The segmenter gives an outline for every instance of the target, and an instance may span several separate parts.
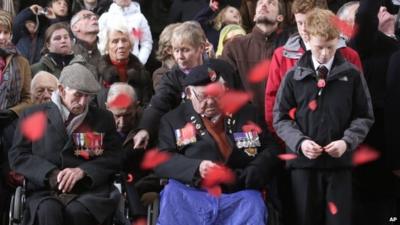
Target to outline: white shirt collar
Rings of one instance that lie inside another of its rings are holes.
[[[328,62],[324,64],[320,64],[314,57],[315,56],[312,56],[312,61],[316,72],[318,68],[318,67],[322,65],[326,67],[328,70],[328,76],[331,69],[333,63],[334,57],[331,58]]]

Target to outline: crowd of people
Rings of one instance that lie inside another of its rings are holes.
[[[398,149],[400,114],[400,49],[399,2],[394,0],[161,0],[46,0],[22,1],[1,0],[0,9],[0,225],[7,224],[10,199],[17,186],[25,185],[27,198],[22,225],[55,225],[134,224],[147,216],[146,206],[154,200],[147,193],[159,193],[160,211],[157,224],[164,225],[210,224],[225,225],[385,225],[400,223],[400,153]],[[143,167],[143,162],[149,153],[166,158],[150,167]],[[362,164],[354,159],[363,150],[378,157]],[[121,199],[126,199],[128,216],[118,215]],[[114,185],[117,173],[124,193]],[[207,187],[207,181],[213,176],[219,182]],[[24,126],[33,118],[40,122],[31,127]],[[37,130],[43,128],[40,136],[28,134]]]

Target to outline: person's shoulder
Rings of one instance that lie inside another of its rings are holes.
[[[23,114],[26,115],[31,115],[35,113],[41,112],[45,113],[50,109],[53,107],[58,107],[51,101],[48,102],[40,104],[36,104],[32,105],[26,109],[24,110]]]

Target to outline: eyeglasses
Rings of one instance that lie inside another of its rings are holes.
[[[201,94],[201,95],[197,93],[194,89],[191,89],[191,93],[192,92],[199,103],[203,103],[204,101],[208,99],[217,100],[221,97],[222,97],[222,93],[220,96],[212,96]]]
[[[76,24],[78,22],[83,19],[85,20],[89,20],[94,17],[97,21],[99,17],[97,17],[99,16],[93,13],[86,13],[88,14],[84,14],[78,17],[76,20],[71,22],[72,25]]]

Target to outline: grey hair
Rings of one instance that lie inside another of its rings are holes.
[[[57,77],[50,73],[45,71],[39,71],[39,72],[35,74],[31,81],[31,84],[30,88],[32,93],[33,90],[37,85],[38,80],[41,78],[47,78],[55,82],[57,87],[58,82],[59,84]]]
[[[120,94],[124,94],[130,97],[131,97],[134,102],[137,102],[137,95],[133,87],[126,83],[120,82],[114,82],[110,87],[107,97],[107,102],[109,102],[113,100],[113,98],[114,98]]]
[[[134,41],[135,43],[134,37],[129,30],[128,26],[126,23],[124,18],[120,17],[121,18],[113,18],[112,20],[108,21],[108,23],[103,30],[102,28],[98,34],[99,40],[98,46],[99,50],[102,55],[107,54],[108,54],[107,50],[109,38],[109,33],[113,31],[116,31],[121,32],[128,35],[131,46],[134,46]]]
[[[337,15],[339,19],[347,21],[349,16],[348,13],[349,15],[348,8],[349,8],[354,5],[359,4],[359,1],[352,1],[348,2],[342,5],[339,9],[336,14]]]

